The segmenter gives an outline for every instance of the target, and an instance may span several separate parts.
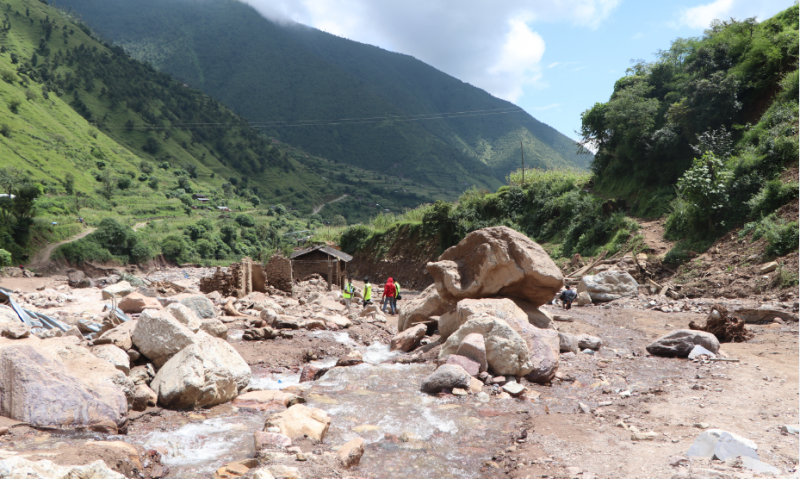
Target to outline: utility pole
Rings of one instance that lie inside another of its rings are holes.
[[[521,161],[522,175],[522,179],[521,186],[524,187],[524,152],[523,145],[522,141],[520,141],[521,149]]]

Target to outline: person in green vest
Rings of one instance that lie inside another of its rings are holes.
[[[355,293],[355,288],[352,283],[352,279],[348,278],[344,287],[343,293],[343,297],[349,313],[351,310],[351,305],[352,299]]]
[[[368,305],[366,304],[371,304],[372,286],[370,283],[368,278],[365,278],[364,283],[364,289],[363,294],[364,306]]]

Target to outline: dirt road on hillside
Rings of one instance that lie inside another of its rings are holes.
[[[646,221],[641,219],[634,218],[639,224],[641,228],[639,232],[644,238],[645,245],[649,249],[649,253],[663,258],[664,255],[671,250],[675,244],[664,239],[664,219]]]
[[[316,214],[323,209],[325,205],[330,204],[337,202],[338,202],[344,199],[348,196],[347,194],[343,194],[343,195],[335,199],[330,201],[314,207],[312,211],[312,214]]]
[[[57,243],[51,244],[47,246],[35,254],[29,265],[32,268],[41,268],[47,265],[50,261],[50,257],[55,248],[61,245],[76,241],[87,236],[96,230],[96,228],[88,228],[88,229],[66,240]]]

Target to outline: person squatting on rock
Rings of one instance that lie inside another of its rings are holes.
[[[348,312],[351,312],[351,305],[352,299],[355,294],[355,288],[352,283],[352,279],[348,278],[343,291],[343,296]]]
[[[563,309],[567,310],[571,308],[572,301],[577,297],[577,293],[573,290],[572,290],[570,286],[566,286],[562,292],[560,298],[563,305]]]
[[[363,301],[363,305],[365,306],[369,304],[372,304],[371,300],[372,292],[372,286],[370,283],[368,278],[365,278],[364,282]]]
[[[383,290],[382,301],[382,305],[381,309],[383,313],[386,313],[386,308],[387,302],[390,307],[391,314],[395,315],[397,310],[396,303],[397,289],[394,282],[392,277],[389,277],[385,285]]]

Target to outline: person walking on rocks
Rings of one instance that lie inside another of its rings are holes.
[[[368,278],[365,278],[364,283],[364,287],[363,296],[364,306],[371,304],[372,286],[370,283]]]
[[[562,302],[563,309],[567,310],[571,309],[571,305],[573,301],[577,296],[577,293],[573,290],[572,290],[570,286],[566,286],[562,292],[560,298]]]
[[[396,288],[392,277],[389,277],[387,281],[384,286],[382,300],[383,298],[382,311],[384,313],[386,313],[386,304],[390,305],[391,314],[394,315],[396,314]]]
[[[355,293],[355,288],[352,283],[352,279],[348,278],[343,291],[343,296],[348,312],[351,312],[351,305],[352,299]]]

